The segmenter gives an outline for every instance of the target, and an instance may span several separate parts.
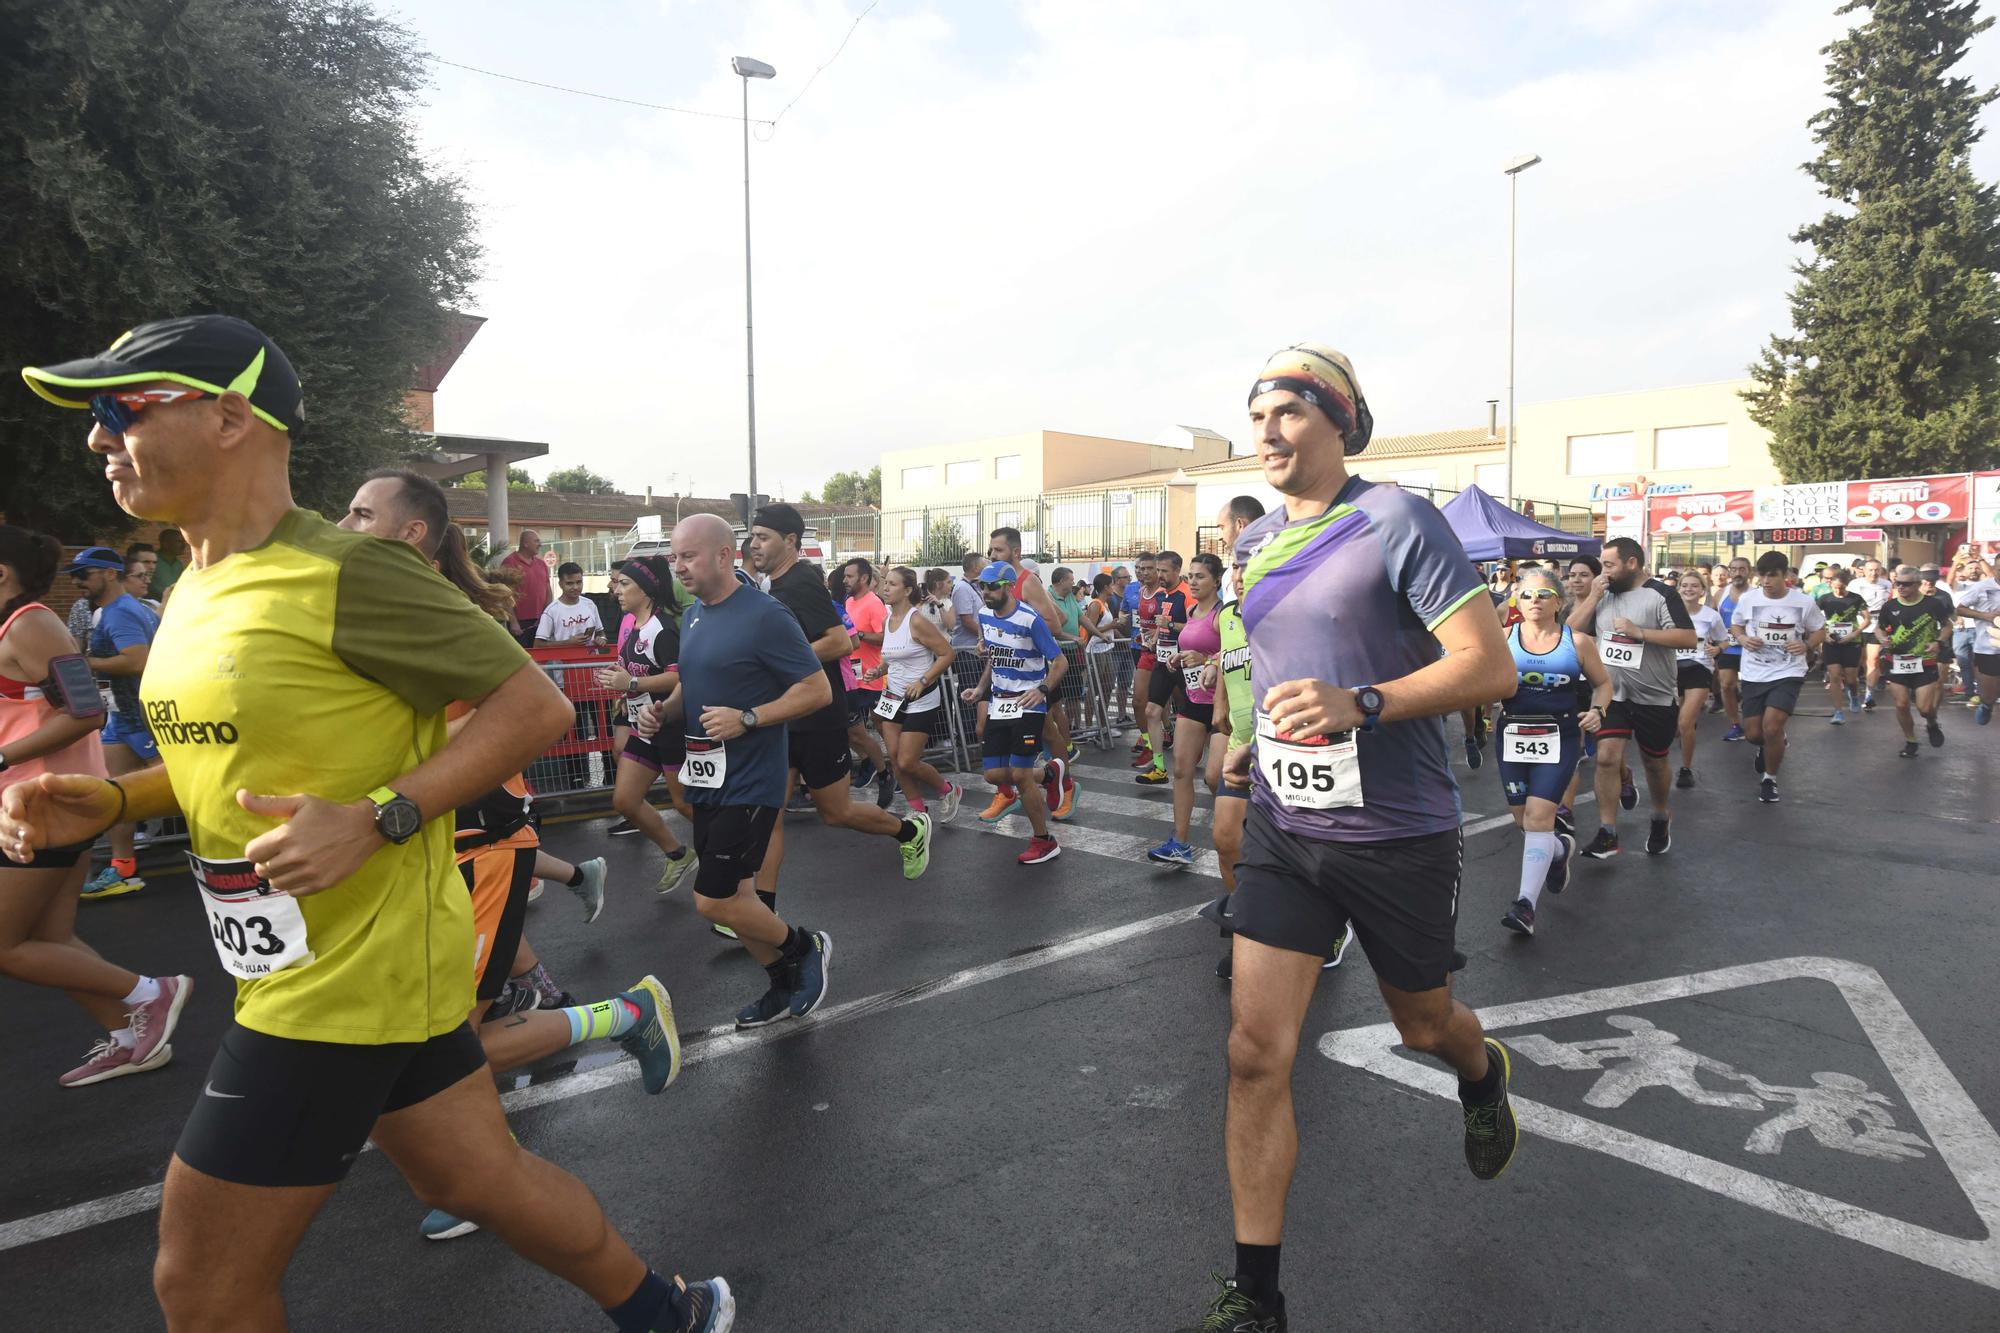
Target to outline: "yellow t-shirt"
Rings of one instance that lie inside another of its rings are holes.
[[[345,804],[395,781],[445,745],[445,707],[455,699],[480,699],[530,661],[514,639],[425,563],[412,546],[339,529],[308,510],[292,510],[262,545],[181,575],[154,642],[140,693],[189,830],[192,855],[217,863],[239,860],[247,843],[276,824],[242,810],[234,794],[308,794]],[[473,1004],[473,928],[468,898],[453,857],[453,810],[434,811],[420,833],[401,846],[384,845],[354,874],[323,892],[297,900],[306,936],[292,963],[266,975],[239,979],[235,1019],[247,1028],[278,1037],[367,1045],[427,1040],[461,1025]],[[221,941],[243,929],[224,914],[210,922]]]

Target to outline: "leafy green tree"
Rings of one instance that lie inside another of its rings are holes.
[[[802,502],[840,506],[879,507],[881,500],[881,468],[877,465],[865,473],[857,471],[844,471],[833,474],[822,487],[819,500],[815,501],[810,490],[802,497]]]
[[[916,563],[927,566],[944,566],[955,570],[967,550],[966,539],[959,524],[955,519],[940,517],[932,519],[921,545],[914,557]]]
[[[1868,18],[1826,48],[1830,104],[1808,121],[1821,153],[1804,168],[1836,207],[1792,236],[1811,247],[1790,297],[1792,333],[1773,336],[1752,371],[1757,386],[1746,393],[1752,418],[1773,432],[1772,457],[1788,482],[1940,473],[1992,465],[2000,431],[2000,198],[1972,174],[1971,149],[1980,137],[1979,115],[1996,94],[1950,72],[1992,20],[1979,18],[1976,0],[1849,0],[1839,12],[1867,11]]]
[[[401,462],[425,447],[402,416],[412,369],[435,353],[446,307],[465,300],[481,261],[470,208],[458,180],[431,167],[414,139],[407,114],[428,73],[410,35],[358,0],[0,0],[0,353],[5,370],[102,351],[124,329],[153,318],[213,310],[239,315],[263,329],[285,349],[305,382],[307,419],[292,441],[292,484],[301,503],[337,512],[366,469]],[[127,524],[83,444],[84,426],[35,399],[18,383],[0,395],[0,506],[12,519],[71,536],[115,532]]]
[[[616,484],[610,479],[601,475],[582,465],[554,470],[547,476],[544,486],[547,490],[557,492],[600,495],[617,493]]]
[[[512,491],[533,491],[539,489],[530,475],[522,468],[509,466],[507,470],[507,490]],[[453,487],[471,489],[485,489],[487,482],[487,474],[483,469],[462,476],[449,483]]]

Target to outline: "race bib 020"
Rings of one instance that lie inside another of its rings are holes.
[[[1314,810],[1361,807],[1364,803],[1356,737],[1352,731],[1300,741],[1280,739],[1267,714],[1259,710],[1256,723],[1256,762],[1275,796],[1288,808]]]
[[[188,853],[188,860],[208,918],[214,945],[225,970],[240,978],[257,979],[314,961],[304,918],[296,899],[272,889],[248,860],[211,860]]]
[[[727,752],[724,742],[705,736],[685,737],[685,752],[680,771],[682,786],[708,789],[721,789],[726,779],[727,767]]]
[[[1629,670],[1639,667],[1644,645],[1642,640],[1614,633],[1601,638],[1599,642],[1601,660],[1608,666]]]

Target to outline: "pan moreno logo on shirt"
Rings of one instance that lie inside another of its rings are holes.
[[[239,738],[238,728],[230,721],[181,720],[177,700],[146,701],[145,708],[149,728],[156,743],[181,745],[236,744]]]

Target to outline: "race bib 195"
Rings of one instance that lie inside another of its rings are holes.
[[[1256,723],[1256,764],[1279,801],[1293,809],[1323,810],[1364,806],[1356,736],[1352,731],[1298,741],[1280,739],[1267,714],[1259,710]]]
[[[719,789],[724,785],[727,769],[727,752],[724,742],[704,736],[685,738],[685,752],[680,771],[682,786],[708,789]]]
[[[247,860],[210,860],[188,853],[188,860],[208,918],[213,941],[224,968],[239,978],[258,979],[314,960],[304,918],[296,899],[273,890]]]

